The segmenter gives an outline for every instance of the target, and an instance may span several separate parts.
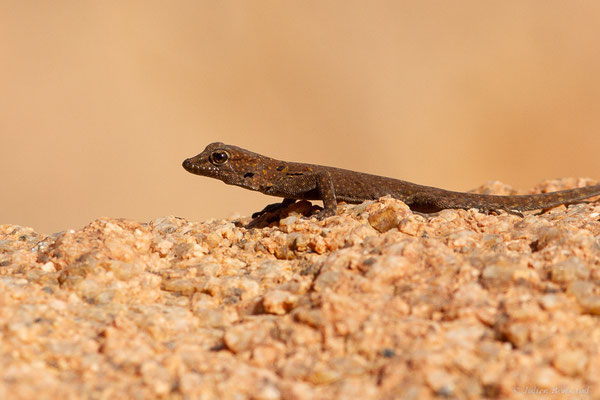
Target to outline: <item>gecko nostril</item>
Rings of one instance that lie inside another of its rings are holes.
[[[250,172],[248,172],[244,174],[244,178],[252,178],[254,175],[254,173]]]

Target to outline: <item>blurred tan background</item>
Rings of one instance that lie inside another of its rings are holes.
[[[600,177],[600,2],[526,1],[487,2],[477,1],[254,1],[24,1],[0,1],[0,223],[27,225],[45,233],[83,226],[99,216],[124,217],[144,221],[170,214],[196,220],[254,212],[275,199],[184,172],[181,161],[200,152],[209,142],[224,141],[281,159],[333,165],[456,190],[470,190],[494,178],[523,189],[549,178],[571,176]]]

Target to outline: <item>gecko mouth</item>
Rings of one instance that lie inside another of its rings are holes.
[[[199,169],[197,165],[192,162],[192,159],[187,158],[189,159],[184,160],[182,164],[183,168],[187,171],[191,173],[197,173],[198,169]]]

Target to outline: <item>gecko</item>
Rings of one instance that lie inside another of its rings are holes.
[[[563,204],[577,202],[600,194],[600,184],[546,193],[525,195],[491,195],[451,191],[439,188],[421,185],[397,179],[332,167],[312,164],[282,161],[255,153],[236,146],[216,142],[208,145],[203,152],[182,162],[182,167],[193,174],[219,179],[225,183],[260,192],[264,194],[284,198],[283,202],[268,205],[261,211],[253,214],[253,218],[268,212],[286,207],[298,200],[322,200],[324,207],[315,217],[322,219],[336,214],[338,201],[357,204],[367,200],[374,200],[387,195],[402,201],[413,211],[421,213],[433,213],[446,209],[477,209],[482,212],[495,212],[502,210],[520,215],[520,211],[547,209]]]

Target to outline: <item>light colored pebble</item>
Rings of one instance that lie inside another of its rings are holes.
[[[579,375],[583,373],[586,367],[588,361],[588,357],[583,351],[579,350],[565,350],[560,352],[559,352],[553,361],[553,364],[556,369],[562,373],[569,376],[575,376]]]
[[[55,264],[50,261],[41,266],[40,268],[45,272],[56,272]]]
[[[264,308],[266,312],[273,314],[282,315],[290,311],[294,306],[297,300],[297,296],[294,295],[289,292],[281,290],[273,290],[268,292],[263,296],[262,303]]]

